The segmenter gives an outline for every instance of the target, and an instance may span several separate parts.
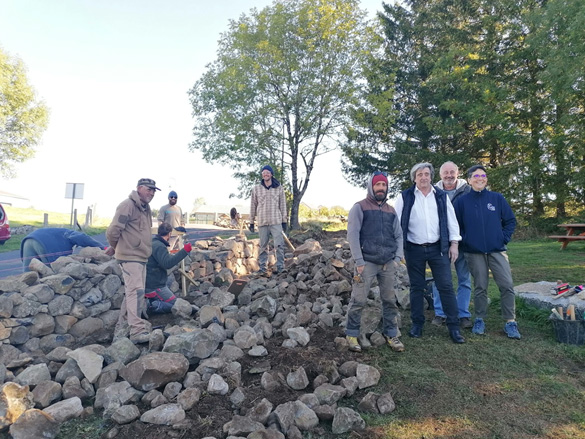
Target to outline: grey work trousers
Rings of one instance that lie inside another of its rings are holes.
[[[375,277],[377,278],[380,291],[380,297],[382,301],[383,334],[389,337],[396,337],[398,333],[398,313],[395,285],[396,262],[390,261],[383,265],[379,265],[366,261],[364,268],[358,281],[354,280],[347,318],[346,335],[356,337],[360,335],[361,317],[363,308],[366,304],[368,293]]]
[[[486,318],[488,307],[488,296],[487,292],[489,281],[489,271],[491,270],[494,279],[500,291],[501,301],[501,310],[503,319],[508,320],[515,320],[515,295],[512,276],[507,254],[506,252],[497,252],[485,254],[479,253],[467,253],[466,251],[465,255],[474,283],[474,305],[476,318]]]

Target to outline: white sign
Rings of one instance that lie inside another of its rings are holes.
[[[83,199],[84,189],[84,183],[66,183],[66,189],[65,198],[72,199]]]

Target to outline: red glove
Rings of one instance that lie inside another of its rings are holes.
[[[187,242],[184,246],[184,250],[188,253],[190,253],[192,249],[192,247],[191,243]]]

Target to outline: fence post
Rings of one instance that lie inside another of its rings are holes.
[[[84,227],[92,226],[92,219],[93,221],[92,214],[92,208],[88,206],[85,220]]]
[[[48,213],[44,213],[43,226],[43,227],[47,228],[49,224],[48,219]]]

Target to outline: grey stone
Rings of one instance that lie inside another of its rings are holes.
[[[317,397],[312,393],[307,393],[302,395],[297,399],[302,402],[310,408],[314,409],[316,407],[320,405],[320,403]]]
[[[220,350],[219,357],[227,361],[232,361],[237,360],[241,358],[245,355],[244,351],[240,348],[234,345],[224,344]]]
[[[125,365],[139,358],[140,354],[140,349],[126,337],[122,337],[111,344],[105,351],[104,358],[107,364],[118,362]]]
[[[70,296],[63,295],[59,295],[52,300],[48,303],[49,314],[54,317],[62,315],[67,315],[71,311],[74,301]]]
[[[185,420],[185,411],[177,404],[166,404],[157,407],[146,412],[140,417],[140,421],[147,423],[159,425],[173,425]]]
[[[296,341],[299,345],[304,346],[308,344],[310,340],[310,336],[304,327],[296,327],[294,328],[288,328],[286,331],[287,336],[292,339]]]
[[[167,383],[163,392],[163,396],[169,400],[171,400],[175,399],[182,389],[182,384],[178,382],[169,382],[171,383]]]
[[[365,422],[361,416],[356,412],[350,408],[345,407],[341,407],[336,409],[334,417],[332,424],[332,432],[335,434],[341,434],[345,433],[349,431],[359,431],[365,429]]]
[[[15,377],[15,382],[23,386],[34,386],[44,381],[50,380],[51,376],[47,364],[43,363],[34,365],[28,367]]]
[[[191,318],[192,313],[193,309],[192,305],[187,301],[181,298],[177,298],[171,310],[172,314],[177,317],[187,319]]]
[[[79,348],[66,354],[68,357],[72,358],[77,362],[78,366],[90,383],[95,383],[99,377],[102,371],[103,361],[103,357],[86,348]]]
[[[347,361],[342,364],[339,368],[339,372],[343,375],[347,377],[355,376],[356,374],[357,367],[359,363],[356,361]]]
[[[251,327],[247,325],[243,325],[236,330],[234,334],[234,341],[237,347],[244,349],[248,349],[256,345],[258,341],[257,335],[255,330]]]
[[[12,315],[16,318],[22,318],[35,315],[39,313],[42,305],[40,302],[31,300],[25,298],[21,304],[13,307]]]
[[[102,320],[98,318],[92,317],[88,317],[79,321],[73,325],[69,332],[69,334],[73,335],[77,340],[84,340],[91,337],[95,335],[95,333],[103,329],[104,325]]]
[[[318,406],[313,408],[314,411],[320,421],[327,422],[331,422],[334,418],[335,413],[335,409],[332,406],[328,405],[320,405]]]
[[[340,386],[335,385],[327,383],[318,387],[314,390],[314,394],[316,395],[319,400],[321,404],[326,404],[330,405],[335,403],[346,395],[346,389]]]
[[[379,411],[377,406],[377,402],[379,395],[372,392],[368,392],[362,399],[358,405],[358,409],[363,412],[379,414]]]
[[[247,439],[285,439],[285,436],[280,431],[272,429],[261,429],[263,430],[258,430],[251,433],[247,436]]]
[[[36,407],[43,409],[61,398],[62,394],[61,385],[54,381],[47,380],[39,383],[32,391],[33,397]]]
[[[266,391],[273,392],[277,391],[280,387],[280,383],[279,382],[272,374],[268,372],[264,372],[261,378],[261,384],[262,388],[266,390]]]
[[[10,434],[13,439],[27,439],[36,438],[51,439],[56,438],[60,430],[59,423],[46,413],[37,409],[30,409],[21,415],[10,427]]]
[[[9,297],[2,294],[0,294],[0,318],[9,318],[12,316],[13,306],[13,302]]]
[[[381,414],[387,414],[392,412],[395,410],[396,406],[392,396],[390,393],[381,394],[377,400],[377,408]]]
[[[54,418],[57,422],[62,423],[68,420],[73,419],[79,417],[83,414],[83,407],[80,398],[76,397],[73,397],[56,403],[44,409],[44,412],[48,414]]]
[[[197,329],[190,332],[170,336],[166,341],[163,348],[163,352],[174,353],[179,353],[183,355],[192,362],[196,362],[209,357],[215,352],[219,345],[219,343],[212,332],[206,329]]]
[[[306,388],[309,384],[309,380],[306,373],[304,368],[300,365],[296,370],[289,373],[286,378],[287,383],[292,389],[297,390],[302,390]]]
[[[130,363],[120,370],[120,376],[129,382],[134,387],[141,390],[146,391],[160,387],[172,381],[176,381],[183,378],[187,371],[189,366],[189,362],[184,355],[176,353],[158,352],[154,352],[141,357]]]
[[[30,339],[30,331],[28,327],[22,326],[12,327],[9,338],[10,344],[17,346],[24,344]]]
[[[273,407],[272,403],[265,398],[262,398],[262,400],[248,411],[248,416],[255,421],[262,423],[260,424],[265,424],[269,417]]]
[[[119,407],[126,404],[135,397],[135,391],[127,381],[123,381],[114,383],[104,388],[98,389],[94,405],[95,409],[103,408],[111,414]]]
[[[42,284],[38,284],[27,288],[24,292],[25,298],[28,294],[33,296],[32,300],[35,300],[40,303],[45,304],[49,303],[55,296],[55,292],[48,285]]]
[[[196,387],[191,387],[193,388],[188,388],[182,391],[177,397],[177,403],[186,411],[192,409],[195,405],[200,399],[202,393],[200,388]]]
[[[76,376],[71,376],[66,378],[62,386],[63,399],[67,399],[77,397],[82,400],[89,398],[88,393],[82,388],[80,379]]]
[[[200,309],[198,317],[202,328],[209,326],[212,322],[218,323],[223,325],[224,321],[224,316],[222,312],[220,307],[214,306],[205,305]]]
[[[223,432],[231,436],[236,436],[247,435],[255,431],[264,429],[264,425],[248,417],[243,416],[235,415],[232,420],[223,425]]]
[[[56,294],[60,295],[64,295],[68,293],[74,285],[75,281],[73,278],[67,275],[58,274],[49,276],[41,278],[41,283],[42,283],[50,287]]]
[[[260,346],[258,345],[253,347],[249,350],[247,354],[252,357],[261,357],[269,355],[267,350],[264,346]]]
[[[62,346],[70,348],[74,346],[75,342],[75,338],[69,334],[49,334],[41,338],[40,343],[40,347],[43,352],[49,352],[57,347]]]
[[[265,296],[255,300],[250,304],[250,308],[251,312],[261,317],[273,318],[276,314],[278,305],[276,300],[269,296]]]
[[[356,375],[358,382],[359,389],[362,389],[376,385],[379,381],[380,377],[380,372],[374,367],[364,364],[360,363],[356,369]]]
[[[120,425],[127,424],[134,421],[140,417],[140,411],[136,405],[125,405],[116,409],[113,413],[111,419],[115,422]]]
[[[241,387],[237,387],[232,393],[230,396],[230,401],[235,407],[239,407],[246,400],[246,396],[244,391]]]
[[[207,388],[207,392],[212,395],[226,395],[229,391],[229,386],[221,376],[217,374],[214,374],[210,377]]]
[[[210,291],[209,296],[209,306],[216,306],[222,309],[234,303],[235,295],[226,291],[224,291],[218,288],[215,288]]]
[[[355,376],[351,376],[353,377],[343,378],[341,381],[341,385],[347,390],[347,394],[345,395],[349,397],[353,395],[358,388],[359,385],[358,380]]]
[[[74,359],[70,358],[65,361],[65,363],[61,367],[55,376],[55,381],[59,382],[59,383],[63,384],[68,377],[72,376],[76,376],[80,380],[85,376]]]

